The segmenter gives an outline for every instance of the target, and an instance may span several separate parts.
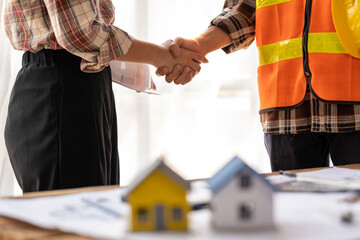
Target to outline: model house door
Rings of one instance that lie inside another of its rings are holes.
[[[164,206],[159,204],[155,206],[156,222],[156,229],[159,230],[165,230],[165,226],[164,211]]]

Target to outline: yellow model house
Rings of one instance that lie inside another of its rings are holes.
[[[131,205],[131,211],[132,215],[131,222],[132,230],[137,231],[179,230],[187,230],[187,213],[189,212],[190,208],[186,200],[186,193],[190,188],[190,184],[167,166],[163,160],[158,160],[148,168],[133,181],[129,186],[123,198],[126,201]]]

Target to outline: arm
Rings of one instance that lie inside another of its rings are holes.
[[[230,45],[232,42],[230,36],[221,29],[215,26],[212,26],[207,29],[204,32],[194,39],[198,44],[200,49],[200,53],[204,55],[204,56],[211,52]]]
[[[153,44],[135,39],[122,30],[112,25],[114,20],[114,8],[110,1],[88,0],[79,0],[75,1],[69,0],[43,0],[50,19],[51,25],[51,29],[54,33],[57,41],[61,47],[74,54],[82,58],[81,69],[87,72],[99,72],[113,60],[148,63],[157,67],[161,67],[165,66],[172,70],[175,63],[169,52],[163,47]],[[199,64],[191,60],[201,61],[195,53],[185,50],[177,60],[177,64],[188,65],[196,71],[199,71]]]
[[[81,69],[87,72],[96,72],[100,71],[112,61],[126,54],[132,44],[132,37],[122,30],[112,25],[114,20],[114,8],[110,1],[105,2],[97,0],[80,0],[76,1],[68,0],[61,1],[57,0],[43,0],[50,19],[51,29],[54,33],[57,41],[61,47],[74,54],[82,58]]]
[[[156,67],[156,68],[165,67],[172,70],[176,64],[183,66],[187,66],[195,71],[200,71],[200,62],[204,61],[204,57],[203,57],[198,53],[185,49],[179,49],[178,55],[177,59],[173,57],[166,46],[161,46],[151,43],[135,39],[133,39],[133,42],[128,52],[122,57],[115,59],[119,61],[134,62],[140,62],[150,64]]]

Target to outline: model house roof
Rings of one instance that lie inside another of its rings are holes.
[[[184,179],[170,168],[166,165],[163,158],[161,158],[157,160],[140,174],[128,187],[125,193],[122,198],[124,199],[122,200],[126,200],[133,190],[134,190],[148,177],[156,170],[160,170],[166,175],[172,179],[181,186],[183,186],[185,190],[189,190],[190,188],[190,183]]]
[[[243,171],[247,171],[248,172],[253,176],[259,179],[266,185],[273,190],[275,190],[275,187],[260,174],[259,174],[238,157],[236,156],[230,161],[222,168],[211,178],[207,180],[208,183],[212,192],[216,193],[232,179]]]

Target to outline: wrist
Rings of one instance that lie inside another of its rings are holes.
[[[171,64],[170,64],[173,60],[173,58],[170,53],[168,48],[162,47],[163,46],[158,46],[155,51],[155,54],[152,56],[150,64],[157,68],[165,67],[170,67]]]
[[[231,44],[232,42],[230,36],[221,29],[215,26],[211,26],[202,33],[202,34],[195,38],[195,40],[198,44],[201,52],[204,56],[209,53],[216,50],[227,46]]]
[[[199,37],[194,38],[194,40],[197,44],[199,46],[199,50],[198,51],[201,55],[205,56],[209,53],[212,52],[205,46],[207,45],[206,42],[207,41],[205,37],[204,39],[203,33],[202,35],[197,36]]]

